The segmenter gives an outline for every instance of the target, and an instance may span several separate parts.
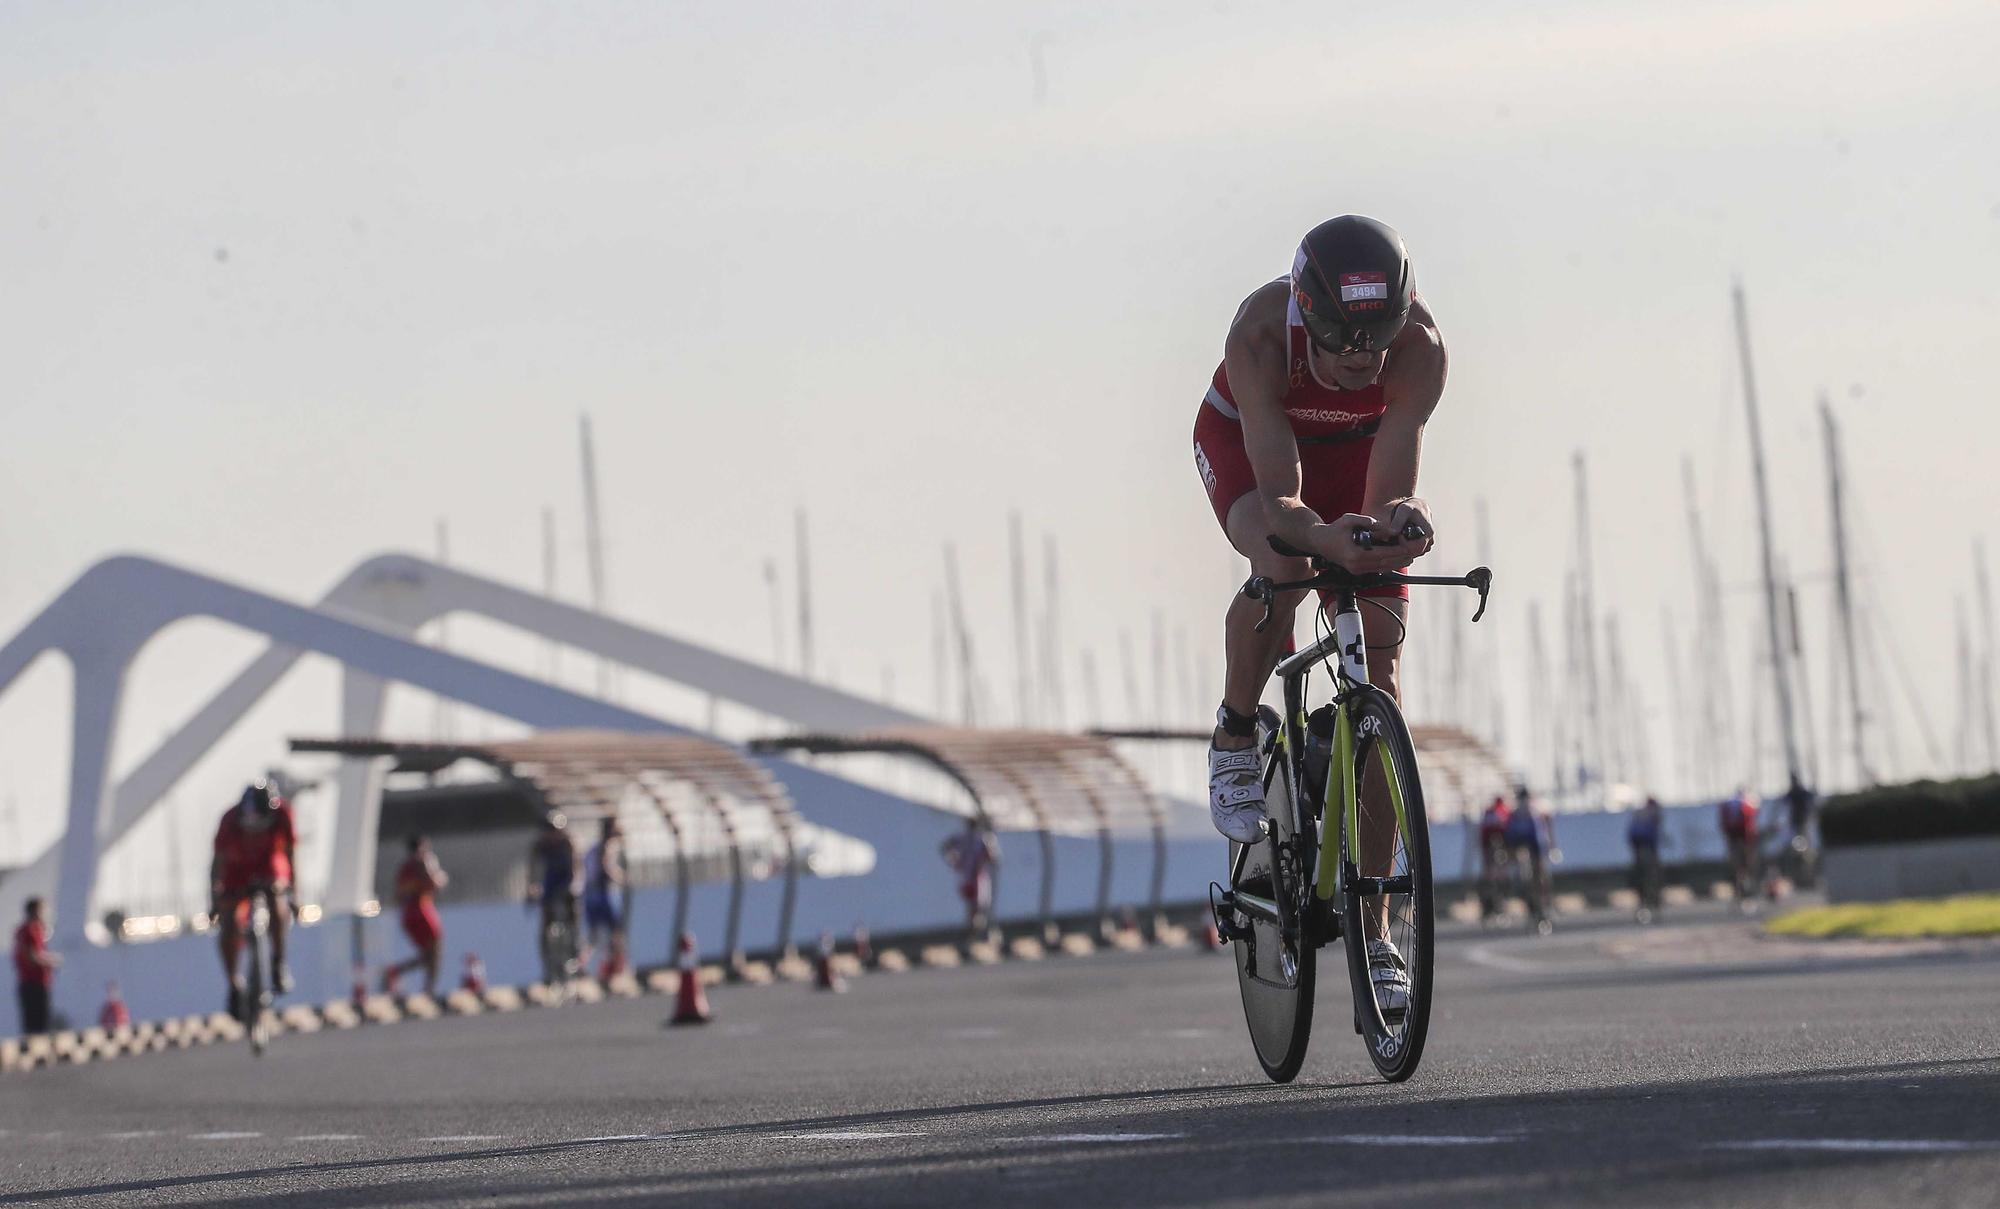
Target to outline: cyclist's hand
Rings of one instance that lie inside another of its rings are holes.
[[[1373,532],[1378,524],[1374,517],[1350,512],[1312,531],[1311,552],[1355,574],[1370,574],[1398,569],[1407,561],[1408,553],[1400,546],[1364,548],[1356,544],[1356,533]]]
[[[1415,496],[1389,501],[1388,515],[1375,530],[1377,538],[1401,543],[1406,562],[1429,552],[1435,544],[1435,529],[1428,504]],[[1422,537],[1413,539],[1405,535],[1413,528],[1421,532]]]

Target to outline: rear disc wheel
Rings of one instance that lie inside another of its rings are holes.
[[[1273,1082],[1288,1083],[1296,1077],[1305,1059],[1312,1021],[1315,973],[1315,950],[1299,939],[1286,940],[1279,926],[1238,913],[1232,923],[1250,934],[1232,941],[1246,1023],[1260,1066]],[[1302,868],[1293,845],[1296,829],[1295,799],[1290,780],[1288,758],[1281,752],[1266,795],[1266,812],[1272,823],[1271,835],[1253,848],[1244,864],[1243,883],[1255,894],[1262,879],[1264,896],[1287,895],[1295,922],[1310,892],[1304,889],[1308,872]],[[1276,715],[1267,708],[1259,710],[1259,751],[1277,725]],[[1279,865],[1275,876],[1260,876],[1257,871],[1270,869],[1274,861]],[[1239,846],[1230,845],[1232,867]]]

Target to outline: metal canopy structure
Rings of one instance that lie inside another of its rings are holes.
[[[1423,765],[1426,809],[1432,821],[1477,819],[1486,802],[1495,796],[1510,796],[1515,779],[1501,754],[1488,743],[1459,728],[1433,725],[1412,725],[1411,738]],[[1098,729],[1089,733],[1106,740],[1183,742],[1208,744],[1214,736],[1212,730],[1136,729]]]
[[[545,813],[557,810],[577,819],[599,819],[613,815],[627,795],[636,793],[657,808],[674,843],[676,898],[672,936],[685,932],[690,894],[688,834],[691,808],[715,817],[727,847],[732,879],[724,947],[731,970],[741,967],[740,922],[745,875],[741,838],[745,823],[755,818],[768,822],[783,844],[785,878],[777,941],[779,952],[790,953],[799,864],[797,836],[799,817],[783,787],[766,770],[732,746],[693,736],[586,730],[554,730],[517,740],[482,743],[409,743],[368,739],[293,739],[294,752],[393,758],[396,771],[435,772],[463,758],[485,763],[525,788]]]
[[[1149,896],[1150,915],[1159,919],[1165,876],[1166,849],[1163,807],[1136,771],[1102,738],[1088,734],[930,726],[908,726],[861,733],[787,735],[751,741],[750,750],[761,753],[880,754],[908,756],[938,768],[968,792],[978,819],[993,830],[1034,831],[1038,835],[1042,860],[1038,918],[1045,937],[1054,934],[1053,909],[1054,833],[1097,833],[1100,857],[1096,910],[1101,928],[1110,926],[1114,831],[1146,830],[1153,837],[1154,857]]]

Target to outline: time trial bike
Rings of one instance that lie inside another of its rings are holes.
[[[1357,594],[1373,587],[1434,585],[1471,587],[1480,594],[1475,623],[1485,612],[1492,572],[1484,566],[1458,577],[1352,573],[1315,557],[1311,578],[1285,584],[1254,576],[1241,590],[1265,605],[1264,629],[1279,593],[1316,589],[1324,595],[1318,617],[1331,620],[1331,631],[1278,664],[1284,712],[1260,706],[1257,731],[1269,824],[1264,840],[1232,846],[1228,885],[1211,885],[1211,906],[1218,933],[1232,945],[1248,1030],[1260,1065],[1274,1082],[1291,1082],[1304,1063],[1313,1017],[1317,951],[1344,939],[1356,1032],[1362,1036],[1376,1070],[1388,1081],[1408,1079],[1421,1059],[1431,1013],[1434,916],[1428,825],[1414,744],[1394,697],[1368,681],[1366,637]],[[1408,981],[1407,994],[1378,994],[1369,942],[1389,941]],[[1323,664],[1332,671],[1332,699],[1307,713],[1309,674]],[[1272,548],[1289,557],[1308,557],[1272,537]]]

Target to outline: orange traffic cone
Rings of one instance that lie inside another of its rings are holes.
[[[820,936],[818,954],[815,963],[815,985],[820,990],[841,993],[847,990],[846,982],[833,965],[834,942],[830,931],[823,931]]]
[[[467,952],[460,988],[476,995],[483,994],[486,989],[486,978],[483,962],[475,952]]]
[[[129,1011],[121,996],[119,985],[116,981],[111,981],[106,984],[106,999],[99,1016],[99,1027],[108,1031],[129,1028],[131,1024]]]
[[[712,1013],[707,1002],[695,956],[695,939],[691,932],[682,932],[678,946],[677,967],[679,974],[676,1008],[669,1025],[705,1024],[712,1020]]]

